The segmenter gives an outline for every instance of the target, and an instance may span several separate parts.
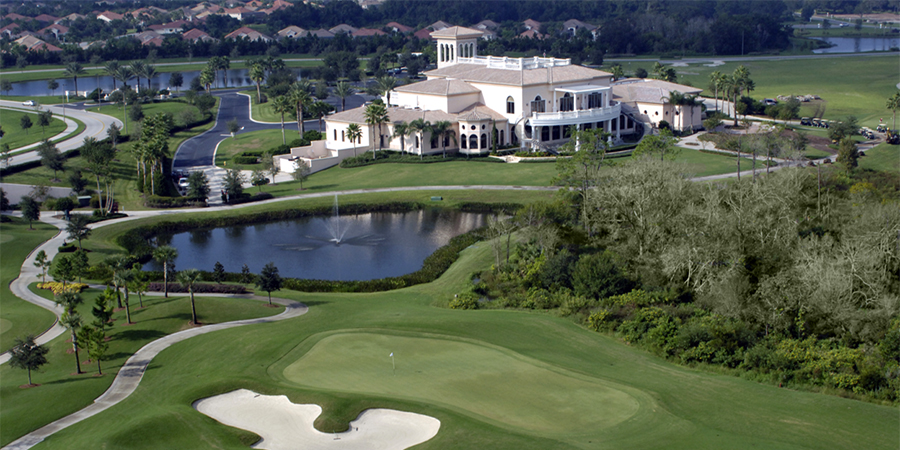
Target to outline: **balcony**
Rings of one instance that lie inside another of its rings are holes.
[[[542,113],[533,113],[530,117],[530,125],[535,126],[578,125],[577,124],[600,122],[615,119],[621,114],[621,106],[618,102],[614,102],[615,104],[607,107],[577,110],[571,111],[562,111]]]

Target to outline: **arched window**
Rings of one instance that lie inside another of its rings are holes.
[[[539,94],[538,96],[536,96],[534,101],[531,102],[531,111],[537,113],[541,113],[545,112],[545,102]]]
[[[560,100],[559,111],[574,111],[574,98],[572,94],[567,92]]]
[[[467,137],[464,133],[462,136],[461,134],[461,138],[460,142],[461,148],[466,149],[467,147]]]
[[[487,134],[483,133],[481,136],[481,148],[485,149],[488,148]]]
[[[473,134],[469,136],[469,145],[470,149],[477,149],[478,147],[478,136],[475,134]]]
[[[506,106],[507,114],[515,114],[515,101],[512,96],[509,96],[506,101]]]

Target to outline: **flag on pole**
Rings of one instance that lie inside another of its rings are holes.
[[[393,351],[389,356],[389,357],[393,357],[394,356]]]

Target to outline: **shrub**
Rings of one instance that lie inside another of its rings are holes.
[[[216,284],[196,283],[193,288],[194,293],[207,293],[230,294],[243,294],[248,292],[244,286],[240,285]],[[168,292],[187,293],[188,291],[185,287],[177,283],[168,283]],[[164,283],[154,282],[148,283],[148,291],[159,292],[164,291]]]
[[[253,156],[235,156],[233,159],[233,163],[236,164],[246,165],[259,164],[259,157]]]
[[[598,331],[609,328],[611,322],[611,318],[610,311],[606,309],[601,309],[593,313],[592,312],[588,318],[588,327],[594,330]]]
[[[251,195],[244,195],[238,198],[232,197],[228,203],[233,205],[259,201],[270,199],[275,197],[271,193],[265,192],[261,192]]]
[[[206,206],[206,203],[202,201],[198,201],[182,197],[172,197],[148,196],[144,203],[146,207],[153,208],[168,208],[191,207],[201,207]]]
[[[77,246],[73,243],[68,243],[58,247],[58,252],[61,253],[71,253],[76,251],[77,250]]]
[[[471,310],[478,309],[478,302],[475,293],[464,293],[459,295],[449,302],[449,307],[452,309],[458,309]]]
[[[68,283],[64,286],[62,282],[47,282],[45,283],[37,283],[36,288],[44,290],[51,290],[54,295],[58,295],[64,292],[71,292],[80,293],[89,286],[83,283]]]

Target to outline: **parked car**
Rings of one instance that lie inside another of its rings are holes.
[[[178,187],[183,189],[187,189],[189,186],[189,179],[186,177],[184,177],[178,180]]]
[[[23,106],[36,106],[36,102],[33,100],[28,100],[24,102],[23,101]]]
[[[802,126],[803,125],[808,126],[812,126],[813,124],[812,120],[808,117],[803,117],[800,122]]]
[[[777,101],[773,99],[769,98],[765,98],[767,99],[764,99],[764,104],[767,106],[772,106],[777,104]]]

